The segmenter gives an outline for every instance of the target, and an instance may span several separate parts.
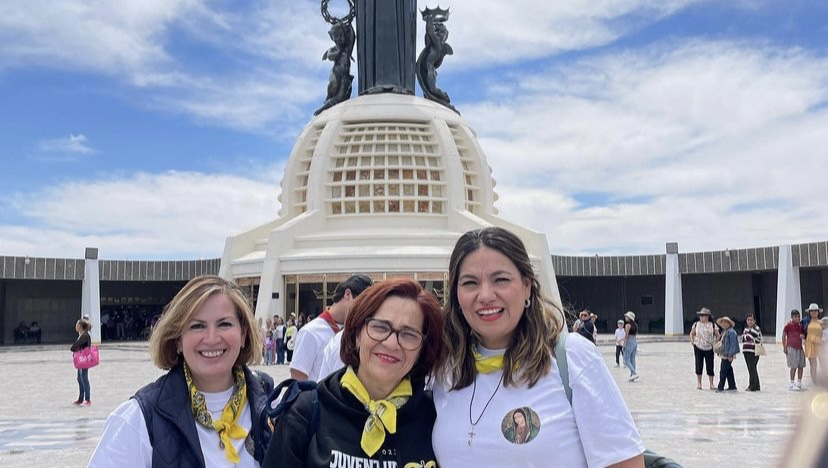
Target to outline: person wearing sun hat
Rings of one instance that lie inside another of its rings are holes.
[[[638,379],[639,377],[636,366],[637,344],[637,340],[638,326],[635,320],[636,319],[635,312],[629,311],[624,314],[625,322],[625,327],[624,327],[626,334],[624,342],[624,361],[625,365],[630,371],[630,376],[628,380],[632,382]]]
[[[732,365],[735,355],[740,353],[738,337],[734,329],[736,323],[730,318],[725,316],[717,319],[716,323],[723,329],[723,349],[721,357],[720,376],[717,392],[730,391],[736,391],[737,389],[735,381],[735,377]],[[727,389],[725,389],[725,383],[727,383]]]
[[[819,315],[823,310],[815,303],[811,303],[806,311],[808,314],[808,320],[803,322],[805,333],[804,348],[805,354],[810,370],[811,381],[814,383],[818,382],[817,369],[818,361],[818,357],[821,353],[823,343],[822,340],[822,327],[819,319]]]
[[[714,380],[715,375],[714,366],[714,358],[713,345],[720,337],[719,330],[712,321],[712,315],[710,309],[703,307],[696,314],[700,320],[693,324],[690,333],[690,342],[693,347],[695,362],[695,374],[697,378],[697,389],[702,390],[702,373],[705,366],[709,382],[710,391],[715,389]]]

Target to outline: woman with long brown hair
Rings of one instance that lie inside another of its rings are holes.
[[[445,306],[444,359],[433,387],[437,416],[432,439],[439,466],[446,468],[517,466],[569,467],[587,466],[642,467],[644,447],[631,416],[602,356],[594,345],[579,335],[571,333],[564,343],[572,400],[568,400],[554,351],[565,325],[559,307],[543,297],[524,244],[515,234],[501,228],[490,227],[465,233],[457,242],[449,262],[449,298]],[[523,434],[516,437],[515,424]]]

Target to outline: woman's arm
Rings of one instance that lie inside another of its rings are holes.
[[[610,468],[645,468],[644,462],[644,458],[643,453],[637,456],[616,464],[611,465]]]
[[[83,334],[79,336],[70,349],[73,353],[74,352],[78,351],[91,345],[91,341],[90,336],[88,332],[84,332]]]
[[[86,468],[109,468],[114,466],[136,468],[150,468],[152,464],[152,447],[150,443],[145,421],[139,403],[132,398],[119,406],[107,419],[105,427],[98,444]]]

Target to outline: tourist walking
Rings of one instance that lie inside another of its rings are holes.
[[[634,312],[629,311],[624,314],[625,326],[624,353],[624,363],[630,372],[630,377],[627,379],[632,382],[639,378],[636,365],[638,325],[635,320],[636,317]]]
[[[303,392],[285,412],[277,424],[263,464],[264,468],[302,467],[307,468],[352,467],[437,467],[431,436],[436,414],[430,392],[426,391],[425,380],[432,372],[441,354],[443,322],[440,305],[434,295],[410,279],[389,279],[369,288],[355,299],[343,331],[341,355],[347,366],[319,381],[317,389]]]
[[[820,322],[819,315],[823,310],[815,303],[811,303],[807,311],[810,319],[804,329],[805,340],[804,345],[805,356],[808,361],[811,379],[812,383],[818,383],[818,357],[820,356],[822,348],[822,327]]]
[[[457,242],[449,260],[449,276],[444,333],[445,359],[437,372],[433,389],[437,418],[432,439],[440,468],[493,467],[567,467],[588,466],[643,467],[643,444],[622,396],[597,348],[577,334],[571,334],[561,343],[568,362],[569,387],[563,387],[560,368],[554,363],[555,349],[566,327],[561,310],[544,298],[524,244],[516,235],[497,226],[464,233]],[[567,388],[571,388],[571,403],[567,396]]]
[[[624,340],[626,336],[625,326],[624,328],[625,323],[623,319],[619,319],[617,322],[617,328],[615,331],[615,343],[616,347],[615,356],[616,367],[620,367],[620,358],[623,352]]]
[[[756,323],[755,318],[751,313],[746,318],[746,326],[741,337],[742,343],[742,351],[747,367],[749,375],[749,385],[746,391],[760,391],[760,382],[757,367],[760,355],[756,347],[763,347],[762,332]]]
[[[721,358],[720,374],[717,392],[730,391],[737,391],[735,380],[735,376],[732,364],[736,355],[740,353],[739,346],[739,340],[734,328],[736,323],[727,316],[718,319],[716,322],[722,329],[722,334],[723,348]],[[724,387],[727,383],[727,388]]]
[[[790,381],[788,389],[793,391],[804,390],[802,383],[802,379],[806,360],[803,348],[804,328],[801,322],[801,315],[799,311],[795,309],[791,311],[791,320],[783,327],[782,342],[783,351],[786,355],[787,366],[790,368]]]
[[[267,374],[251,371],[248,366],[261,360],[262,342],[250,305],[238,285],[216,276],[203,276],[192,279],[170,302],[152,332],[149,345],[150,355],[156,366],[169,371],[156,381],[138,390],[133,397],[116,408],[108,418],[101,438],[88,466],[94,468],[127,467],[235,467],[257,468],[264,456],[267,427],[259,422],[274,381]]]
[[[709,389],[714,391],[715,387],[714,380],[715,375],[714,366],[714,355],[713,346],[715,342],[719,340],[720,336],[719,330],[712,321],[711,311],[708,308],[704,307],[696,313],[699,319],[693,325],[690,332],[690,342],[694,349],[695,367],[695,374],[697,378],[697,389],[702,390],[702,373],[705,366],[709,382]]]
[[[91,329],[91,323],[85,319],[79,319],[75,325],[75,330],[78,334],[77,338],[69,349],[74,353],[92,346],[91,337],[89,332]],[[79,398],[72,403],[77,406],[91,406],[90,385],[88,374],[90,369],[85,369],[77,369],[77,380],[79,388]]]

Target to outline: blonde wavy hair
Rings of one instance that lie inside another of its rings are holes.
[[[181,337],[185,328],[206,301],[215,294],[225,294],[234,305],[245,339],[235,365],[258,363],[261,359],[262,339],[255,322],[251,306],[241,290],[236,284],[217,276],[207,275],[194,278],[185,285],[165,308],[159,321],[152,330],[149,347],[152,360],[157,367],[167,370],[179,364],[182,359],[177,350],[178,341]]]
[[[515,329],[504,357],[503,386],[514,386],[527,385],[530,389],[544,376],[550,373],[555,344],[563,327],[562,315],[558,307],[541,293],[540,285],[532,267],[528,253],[522,241],[510,231],[497,227],[488,227],[464,233],[458,240],[451,255],[449,265],[449,295],[444,310],[444,352],[441,366],[436,378],[452,390],[462,389],[472,384],[477,375],[473,349],[479,342],[479,338],[464,317],[457,296],[457,286],[461,266],[466,257],[483,246],[493,249],[510,259],[523,278],[530,281],[530,305],[525,310]]]

